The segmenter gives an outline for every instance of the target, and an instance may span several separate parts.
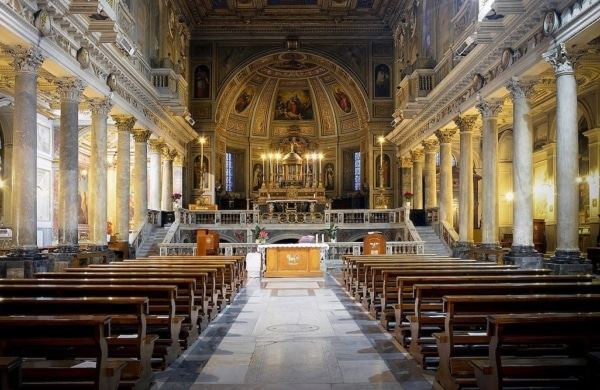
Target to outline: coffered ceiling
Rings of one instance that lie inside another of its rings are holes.
[[[385,21],[387,15],[393,14],[402,2],[397,0],[177,0],[183,14],[197,33],[208,34],[221,34],[249,32],[262,35],[267,34],[296,33],[304,36],[326,32],[334,34],[359,31],[363,34],[382,34],[390,31]]]

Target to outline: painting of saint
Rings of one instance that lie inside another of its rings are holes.
[[[313,120],[314,118],[311,96],[308,90],[286,89],[280,89],[277,94],[274,120]]]
[[[252,87],[248,87],[242,91],[238,96],[235,103],[235,109],[238,114],[240,114],[244,112],[250,104],[253,98],[254,94],[254,90]]]
[[[263,174],[262,165],[259,163],[255,163],[253,169],[252,189],[253,191],[257,191],[261,188],[263,181]]]
[[[202,99],[210,97],[210,71],[208,67],[204,65],[201,65],[196,68],[194,75],[194,98],[198,98]]]
[[[390,158],[387,154],[383,154],[383,187],[390,187]],[[381,175],[380,174],[381,160],[380,156],[376,156],[375,173],[375,182],[377,188],[381,187],[380,180]]]
[[[194,160],[193,187],[195,189],[204,189],[207,185],[208,159],[205,155],[203,164],[200,163],[201,159],[201,156],[197,156]]]
[[[352,109],[350,100],[345,92],[338,86],[337,85],[334,89],[334,95],[337,103],[340,108],[341,109],[346,113],[350,113]]]
[[[333,163],[327,163],[325,166],[325,172],[324,170],[325,175],[324,182],[325,190],[330,191],[334,190],[335,184],[335,174],[334,167]]]
[[[391,92],[390,83],[390,70],[388,66],[384,64],[380,64],[375,67],[374,76],[374,96],[377,98],[391,97],[390,92]]]

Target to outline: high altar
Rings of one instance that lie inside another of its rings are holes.
[[[324,275],[320,267],[322,251],[328,251],[328,245],[324,243],[308,243],[304,244],[279,244],[259,245],[259,252],[265,252],[266,266],[265,277],[319,277]]]

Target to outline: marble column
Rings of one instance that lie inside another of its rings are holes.
[[[90,232],[90,241],[96,246],[98,250],[107,250],[107,207],[108,203],[107,188],[107,123],[108,115],[112,105],[110,99],[106,98],[104,99],[93,99],[89,101],[91,113],[91,135],[90,140],[91,144],[90,163],[88,174],[89,197],[88,208]]]
[[[400,195],[403,202],[402,206],[407,207],[406,201],[404,197],[404,193],[408,192],[413,194],[412,181],[412,171],[413,163],[411,157],[403,157],[400,162],[401,166],[401,182],[402,186]],[[415,206],[413,202],[411,199],[411,206]]]
[[[513,241],[511,249],[506,259],[509,263],[519,264],[524,267],[539,267],[541,258],[534,248],[533,241],[533,187],[532,162],[533,132],[529,101],[533,91],[533,81],[523,81],[513,77],[507,85],[513,99],[513,191],[514,195],[513,206]]]
[[[146,219],[148,207],[148,156],[147,152],[149,139],[152,134],[149,130],[141,129],[133,129],[133,136],[135,143],[134,147],[133,196],[133,229],[138,230],[144,223]]]
[[[582,260],[579,247],[579,186],[576,180],[579,173],[578,126],[577,103],[577,84],[575,76],[575,58],[567,52],[564,44],[560,44],[553,50],[543,55],[544,59],[554,67],[556,81],[556,171],[557,203],[556,207],[557,217],[557,247],[552,261],[558,263],[576,263]]]
[[[590,245],[598,247],[600,246],[600,164],[600,127],[587,131],[583,134],[588,138],[589,162],[589,174],[588,178],[589,192],[589,215],[590,233],[591,241]]]
[[[162,172],[162,185],[161,208],[164,211],[173,211],[173,203],[172,199],[173,189],[173,160],[177,155],[177,151],[171,150],[165,145],[162,150],[163,163]]]
[[[411,152],[412,156],[413,168],[413,209],[423,209],[423,158],[424,156],[423,149],[416,149]]]
[[[459,186],[459,239],[454,250],[454,255],[460,257],[466,257],[473,244],[473,199],[474,195],[473,176],[473,164],[472,141],[474,127],[477,119],[477,115],[467,115],[469,116],[457,117],[454,121],[460,130],[460,163]]]
[[[439,141],[440,147],[440,179],[439,202],[439,218],[440,222],[445,221],[451,226],[453,226],[453,193],[452,170],[452,140],[457,130],[454,128],[449,129],[440,129],[435,133]]]
[[[117,182],[116,211],[117,211],[116,220],[116,227],[115,231],[118,235],[117,240],[122,242],[129,240],[129,227],[130,215],[129,211],[130,205],[130,155],[131,133],[134,125],[136,121],[135,117],[123,115],[115,115],[113,118],[118,131],[117,150],[117,166],[116,170]]]
[[[77,252],[79,248],[78,241],[78,224],[80,205],[78,194],[79,165],[78,160],[79,152],[78,123],[79,105],[84,87],[80,79],[66,78],[57,82],[61,101],[59,144],[58,227],[58,241],[59,251],[66,253]]]
[[[489,100],[479,99],[477,107],[481,114],[483,123],[482,128],[482,213],[481,223],[482,239],[481,246],[489,248],[499,248],[498,235],[498,179],[497,175],[498,155],[498,128],[497,123],[498,115],[502,108],[502,101],[498,100]]]
[[[423,170],[424,183],[425,209],[429,209],[437,207],[436,169],[436,153],[438,149],[438,142],[434,139],[430,139],[422,142],[423,148],[424,148],[425,160]]]
[[[184,161],[183,157],[177,155],[173,161],[173,193],[177,193],[183,195],[183,169]],[[182,206],[183,202],[183,198],[180,198],[177,202],[180,207]]]
[[[161,210],[161,151],[164,143],[157,139],[149,139],[150,153],[149,190],[149,209],[154,210]]]
[[[14,92],[13,140],[12,183],[12,194],[13,208],[12,212],[13,244],[11,255],[22,257],[34,257],[37,253],[37,126],[37,72],[44,59],[42,55],[37,48],[26,49],[19,46],[4,49],[13,59],[12,65],[15,71]]]

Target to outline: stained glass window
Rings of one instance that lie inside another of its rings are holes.
[[[356,191],[360,191],[361,189],[361,153],[359,152],[355,152],[354,155],[354,190]]]
[[[233,172],[233,154],[231,153],[226,153],[225,156],[225,191],[230,192],[234,191],[233,190],[234,185]]]

